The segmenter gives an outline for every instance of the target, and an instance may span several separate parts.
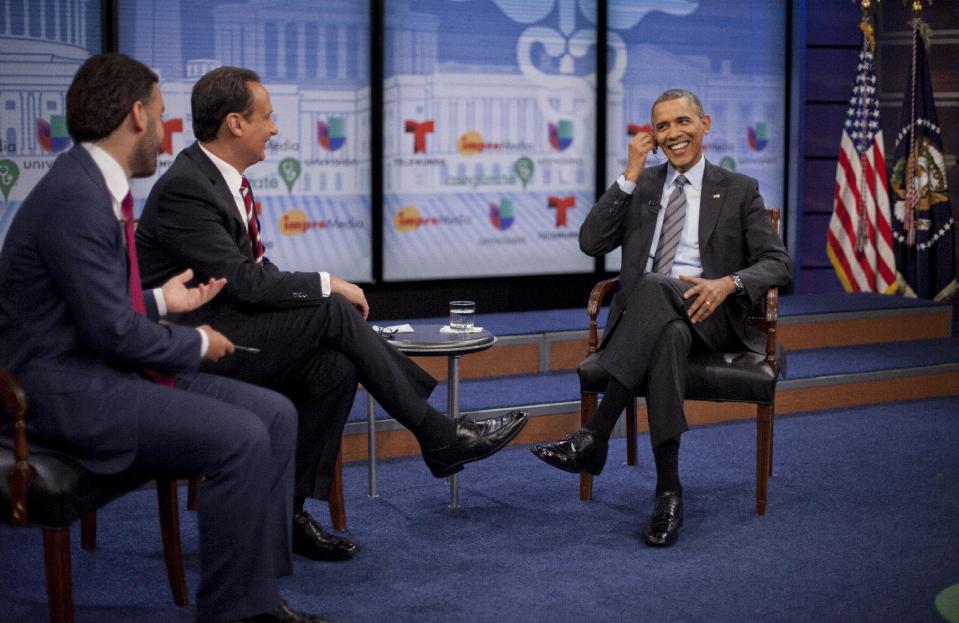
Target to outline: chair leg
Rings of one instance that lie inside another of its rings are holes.
[[[74,607],[72,597],[72,579],[69,528],[57,529],[50,529],[44,528],[43,533],[45,568],[49,615],[51,623],[74,623]]]
[[[334,471],[334,477],[331,483],[328,498],[328,504],[332,527],[337,530],[345,530],[347,526],[343,488],[342,472],[343,456],[341,447],[336,460]]]
[[[625,414],[626,424],[627,463],[627,465],[634,466],[637,464],[637,407],[635,397],[627,405]]]
[[[81,548],[88,551],[94,550],[96,546],[97,530],[97,516],[95,510],[85,514],[81,518]]]
[[[182,607],[186,606],[189,601],[188,590],[185,577],[180,535],[178,493],[175,480],[163,479],[156,482],[161,533],[164,559],[171,591],[176,605]]]
[[[188,481],[187,510],[195,512],[197,509],[197,499],[198,489],[201,478],[197,477],[198,478],[190,478]]]
[[[772,478],[774,470],[773,466],[774,446],[775,410],[774,404],[770,406],[769,440],[769,467],[768,476]]]
[[[756,465],[756,515],[765,515],[766,511],[769,473],[771,469],[770,461],[771,457],[772,407],[768,405],[758,405],[757,410]]]
[[[595,414],[597,403],[597,395],[594,393],[581,392],[581,425],[585,424]],[[580,501],[590,501],[592,492],[592,475],[581,471],[580,476]]]

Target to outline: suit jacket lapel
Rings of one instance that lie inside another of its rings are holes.
[[[700,248],[704,249],[716,226],[726,190],[724,180],[719,169],[706,161],[700,203],[699,226],[699,238]]]
[[[184,150],[184,154],[189,157],[210,181],[213,187],[214,194],[218,196],[221,201],[221,207],[236,220],[242,230],[245,230],[245,225],[238,211],[234,197],[225,180],[213,163],[200,148],[197,142],[195,142]]]
[[[652,174],[641,179],[642,186],[637,189],[638,198],[641,202],[641,211],[640,224],[644,232],[641,246],[643,250],[642,258],[645,266],[645,259],[648,255],[651,244],[656,222],[659,212],[662,208],[661,203],[666,174],[666,164],[657,167],[651,172]]]

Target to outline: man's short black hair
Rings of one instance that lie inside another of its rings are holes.
[[[253,97],[248,86],[248,82],[261,82],[259,75],[250,69],[226,66],[218,68],[207,73],[196,83],[192,91],[191,102],[193,130],[196,139],[203,142],[215,139],[222,123],[226,116],[231,113],[239,113],[248,119],[253,111]]]
[[[652,109],[658,104],[665,101],[669,101],[684,98],[688,99],[696,111],[699,118],[703,118],[705,115],[704,109],[700,100],[696,94],[689,90],[676,88],[677,89],[670,89],[665,91],[657,98],[653,104]],[[652,117],[652,110],[651,111],[651,119]]]
[[[66,107],[68,131],[75,143],[98,141],[107,137],[120,126],[136,101],[150,104],[154,85],[159,81],[157,74],[144,64],[125,55],[114,53],[105,53],[92,56],[84,62],[78,70],[67,92]]]

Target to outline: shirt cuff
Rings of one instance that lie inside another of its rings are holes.
[[[159,317],[164,317],[167,313],[167,309],[165,304],[165,300],[162,292],[162,288],[156,288],[152,290],[156,301],[158,312]]]
[[[616,180],[617,184],[622,191],[627,194],[631,195],[634,191],[636,187],[636,183],[626,180],[625,176],[622,173]]]
[[[329,272],[319,272],[320,279],[321,283],[321,292],[323,297],[329,297],[331,293],[331,280]]]
[[[198,328],[195,329],[200,333],[201,339],[201,347],[200,358],[203,359],[208,351],[209,343],[209,339],[205,331]]]

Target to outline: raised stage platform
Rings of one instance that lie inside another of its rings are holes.
[[[842,295],[797,295],[780,297],[778,338],[789,351],[788,377],[778,382],[776,401],[777,415],[944,395],[959,395],[959,336],[953,336],[952,305],[873,294],[846,294]],[[585,308],[575,309],[478,315],[476,322],[499,336],[495,348],[461,359],[461,411],[481,419],[519,407],[530,412],[531,422],[515,442],[524,444],[557,438],[579,427],[579,386],[574,367],[585,357],[588,322]],[[417,454],[419,450],[412,436],[377,406],[377,453],[380,458]],[[367,460],[367,395],[360,389],[344,437],[344,460],[349,461]],[[689,401],[686,414],[691,426],[754,417],[754,406]],[[440,380],[446,379],[446,358],[421,358],[416,361]],[[443,382],[434,392],[430,404],[445,411],[446,388]],[[443,318],[413,319],[409,322],[442,323]]]

